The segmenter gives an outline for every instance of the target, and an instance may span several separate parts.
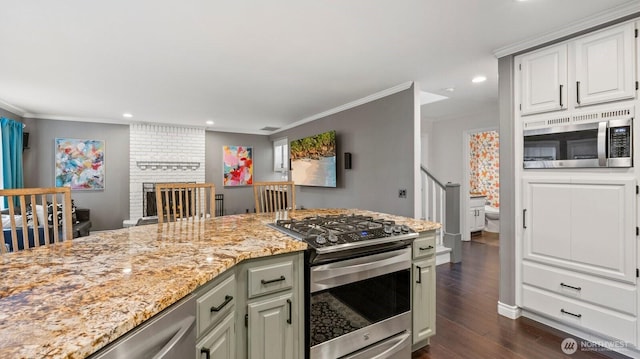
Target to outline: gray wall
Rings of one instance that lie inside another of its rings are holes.
[[[297,207],[314,208],[330,207],[343,208],[359,208],[413,217],[414,213],[414,142],[414,92],[413,87],[374,101],[328,116],[270,136],[272,140],[286,136],[290,141],[331,130],[336,130],[337,152],[337,188],[297,186],[296,197]],[[343,155],[346,151],[352,153],[352,169],[344,170]],[[407,189],[407,198],[398,198],[398,189]]]
[[[29,145],[30,149],[23,152],[25,187],[51,187],[55,185],[54,178],[54,138],[100,139],[105,141],[105,189],[100,191],[72,191],[72,197],[77,207],[89,208],[91,212],[92,230],[99,230],[121,228],[124,219],[128,219],[129,211],[129,125],[119,125],[36,119],[25,119],[26,131],[30,133]]]
[[[220,193],[224,194],[224,210],[225,214],[230,214],[245,213],[246,209],[253,213],[254,207],[253,190],[251,186],[223,187],[223,179],[222,146],[227,145],[241,145],[253,147],[254,173],[254,181],[266,181],[281,180],[280,174],[273,171],[273,154],[272,143],[267,136],[220,132],[213,132],[207,131],[205,139],[206,152],[205,157],[206,170],[205,175],[205,181],[215,183],[216,193]]]

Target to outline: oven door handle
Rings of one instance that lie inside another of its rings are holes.
[[[405,248],[403,249],[389,252],[385,252],[371,255],[334,262],[318,266],[312,266],[310,270],[310,286],[311,292],[314,292],[366,279],[411,268],[411,248]]]
[[[390,339],[383,343],[377,345],[373,345],[370,349],[350,355],[342,357],[344,359],[374,359],[395,358],[394,354],[398,354],[404,350],[408,350],[409,342],[411,337],[410,333],[406,332],[402,334]]]

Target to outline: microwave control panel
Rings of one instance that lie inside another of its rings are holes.
[[[631,157],[631,126],[621,126],[619,127],[613,127],[609,129],[609,158],[620,158]]]

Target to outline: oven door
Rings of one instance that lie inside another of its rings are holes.
[[[309,332],[310,358],[336,358],[353,353],[371,345],[378,343],[402,333],[409,333],[411,324],[410,299],[410,279],[411,251],[408,247],[403,249],[343,260],[310,268],[310,275]]]

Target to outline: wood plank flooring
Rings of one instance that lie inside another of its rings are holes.
[[[480,236],[474,235],[470,242],[463,242],[462,263],[441,265],[437,267],[436,292],[437,302],[436,334],[431,340],[431,345],[414,353],[412,359],[521,358],[624,358],[628,357],[612,352],[579,350],[571,355],[565,355],[561,350],[561,344],[564,339],[570,337],[576,339],[579,345],[581,339],[523,317],[512,320],[497,314],[499,275],[499,243],[497,234],[482,232]]]

